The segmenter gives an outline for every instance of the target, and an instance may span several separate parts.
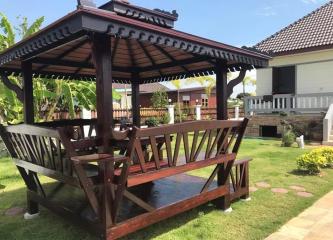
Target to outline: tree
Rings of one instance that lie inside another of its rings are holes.
[[[159,91],[154,92],[151,99],[152,105],[155,108],[165,108],[168,103],[168,96],[167,92],[163,90],[159,90]]]
[[[180,94],[179,90],[181,89],[181,81],[179,78],[178,80],[174,80],[170,82],[173,84],[177,91],[177,110],[179,118],[179,121],[182,122],[182,114],[180,104]]]

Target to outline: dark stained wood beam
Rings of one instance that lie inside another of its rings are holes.
[[[88,65],[90,62],[92,58],[92,54],[88,54],[90,55],[85,59],[84,63]],[[83,68],[84,67],[79,67],[75,72],[74,74],[78,74]]]
[[[144,72],[157,70],[156,71],[166,68],[174,67],[188,64],[202,62],[207,61],[207,57],[196,57],[194,58],[187,59],[181,60],[176,60],[168,63],[158,64],[146,67],[136,67],[128,68],[130,67],[113,66],[113,70],[115,71],[124,72],[128,73],[129,71],[132,72]],[[63,60],[47,58],[42,58],[38,57],[40,58],[34,58],[32,62],[34,63],[52,65],[59,66],[63,66],[77,68],[83,68],[94,69],[94,65],[86,61],[82,62],[71,61],[67,60]]]
[[[116,37],[115,40],[115,41],[112,51],[112,63],[113,65],[114,61],[116,54],[119,42],[120,39]]]
[[[177,61],[172,55],[168,53],[165,49],[158,45],[154,45],[155,47],[156,48],[168,58],[169,58],[169,60],[173,61],[171,62]],[[189,72],[189,70],[184,66],[180,66],[184,71]]]
[[[76,68],[80,68],[95,69],[95,66],[89,62],[90,58],[93,58],[89,56],[83,62],[79,62],[66,60],[60,60],[48,58],[35,58],[33,61],[33,63],[39,63],[37,64],[45,63],[49,65],[59,66],[63,66]],[[113,71],[127,72],[132,69],[127,67],[123,67],[113,66]],[[38,69],[37,72],[39,72]],[[88,58],[88,62],[87,60]]]
[[[239,72],[239,76],[236,78],[230,81],[229,82],[227,88],[227,95],[228,99],[232,94],[233,92],[233,88],[239,84],[243,81],[246,75],[246,71],[248,71],[244,69]]]
[[[178,60],[171,62],[167,63],[157,64],[156,66],[152,66],[144,67],[139,68],[139,71],[142,72],[151,71],[166,68],[175,67],[189,64],[203,62],[208,60],[208,57],[204,56],[199,56],[201,57],[190,58],[182,60]]]
[[[56,58],[58,60],[63,59],[65,57],[70,53],[78,49],[85,44],[88,43],[88,40],[83,40],[83,41],[76,45],[70,48],[61,54]],[[42,66],[37,69],[37,71],[40,71],[46,68],[47,66],[48,68],[48,64],[46,64]]]
[[[112,66],[111,59],[112,61],[111,44],[111,37],[108,35],[95,33],[91,38],[92,56],[96,71],[96,85],[97,107],[97,112],[98,116],[97,123],[97,136],[103,140],[103,152],[109,152],[109,144],[112,134],[111,134],[113,123],[113,107],[112,84]]]
[[[141,48],[146,56],[150,61],[153,67],[154,66],[156,69],[156,65],[157,65],[155,61],[145,47],[142,42],[138,41],[138,43]],[[163,74],[160,69],[158,71],[161,77],[162,75],[163,77]]]
[[[132,81],[131,85],[132,91],[131,99],[132,103],[132,112],[133,122],[134,126],[140,127],[141,126],[140,107],[140,97],[139,99],[140,91],[140,87],[139,89],[140,83],[139,74],[135,72],[132,75]]]
[[[134,57],[132,47],[129,39],[124,40],[126,41],[126,45],[128,49],[129,58],[130,58],[132,68],[135,68],[136,67],[136,63]]]
[[[29,62],[22,62],[21,65],[23,81],[23,96],[24,122],[27,124],[33,124],[34,122],[34,109],[33,88],[33,82],[32,67],[32,63],[28,61]]]
[[[1,75],[0,75],[3,82],[6,87],[14,92],[15,92],[16,95],[19,101],[24,102],[24,98],[23,89],[17,85],[10,81],[10,80],[6,74],[5,73],[1,73]]]
[[[227,74],[228,70],[226,61],[218,59],[215,67],[216,79],[216,93],[217,113],[217,119],[220,120],[227,120],[228,118],[227,103],[228,96],[227,89]]]

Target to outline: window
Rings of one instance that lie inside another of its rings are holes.
[[[202,107],[208,107],[208,96],[205,94],[201,94],[201,103]]]
[[[183,102],[182,100],[183,104],[183,108],[184,106],[185,108],[190,106],[190,96],[183,96],[182,98]]]
[[[286,67],[277,67],[273,68],[273,94],[295,94],[295,83],[296,79],[295,66],[290,66]]]
[[[190,105],[190,101],[184,100],[183,101],[183,107],[189,107]]]
[[[208,107],[208,99],[201,99],[201,105],[204,107]]]

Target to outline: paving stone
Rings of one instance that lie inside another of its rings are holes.
[[[249,191],[251,192],[255,192],[259,189],[256,187],[249,187]]]
[[[300,192],[305,192],[306,190],[304,187],[295,185],[293,185],[289,187],[290,189]]]
[[[302,191],[300,192],[295,193],[298,195],[298,196],[306,198],[313,197],[313,194],[308,192]]]
[[[255,185],[260,188],[270,188],[271,186],[271,185],[265,182],[257,182]]]
[[[275,193],[284,194],[288,193],[288,190],[283,188],[272,188],[271,191]]]
[[[25,210],[23,209],[25,208],[18,207],[14,207],[9,209],[8,208],[5,212],[5,215],[8,216],[17,216],[23,214]]]
[[[333,190],[327,194],[310,207],[304,211],[298,216],[291,220],[283,226],[276,232],[269,236],[266,240],[288,240],[292,239],[307,240],[333,240]],[[309,197],[311,193],[305,192],[296,192],[297,195],[304,194]]]

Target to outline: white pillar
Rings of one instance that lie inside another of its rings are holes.
[[[196,111],[196,120],[201,120],[201,105],[196,105],[196,109],[195,107]]]
[[[81,115],[82,113],[82,119],[91,119],[91,111],[84,108],[83,107],[82,111]]]
[[[88,109],[83,108],[81,113],[82,115],[82,119],[91,119],[91,110],[86,110]],[[89,132],[89,128],[91,127],[88,126],[84,126],[84,131],[85,135]],[[83,136],[86,137],[88,136]]]
[[[174,110],[175,106],[173,105],[168,105],[167,107],[170,119],[169,122],[169,124],[174,124],[175,122],[175,112]]]
[[[238,120],[239,118],[239,106],[236,105],[235,108],[235,119]]]

